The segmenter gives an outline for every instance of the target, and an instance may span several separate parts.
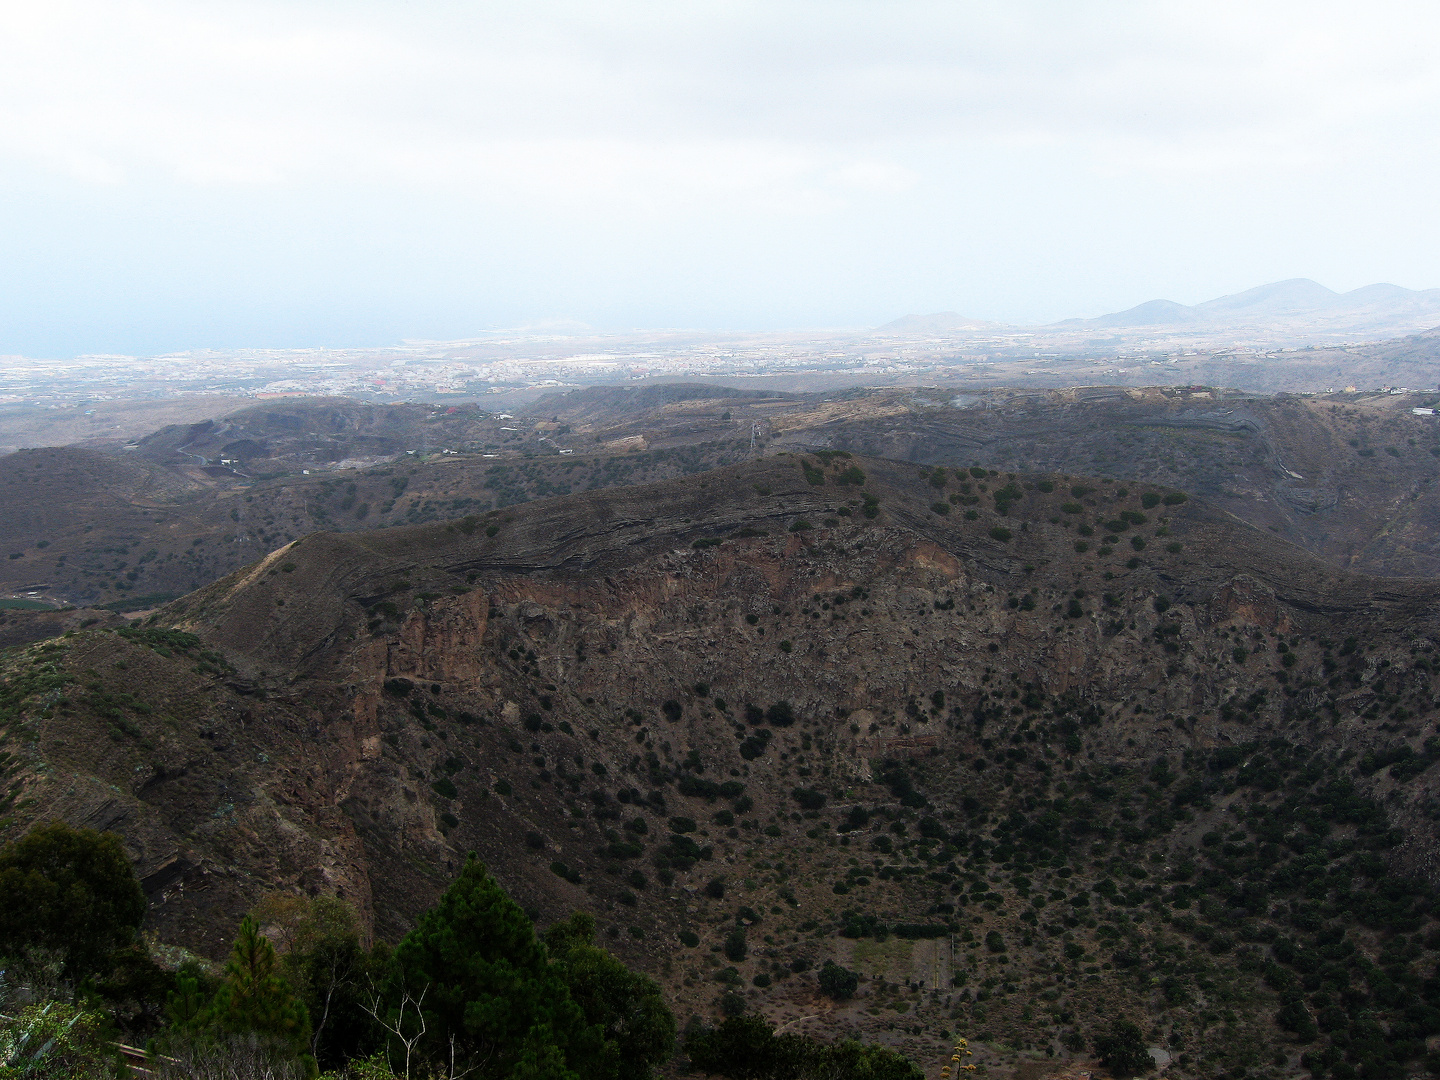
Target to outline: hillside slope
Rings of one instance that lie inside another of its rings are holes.
[[[122,831],[147,876],[158,934],[218,956],[234,918],[268,888],[335,891],[356,902],[377,934],[393,940],[435,896],[465,851],[476,850],[542,923],[580,906],[595,911],[618,951],[660,975],[684,1017],[736,1001],[819,1031],[861,1030],[927,1060],[957,1024],[986,1042],[983,1060],[998,1067],[1025,1053],[1068,1055],[1117,1014],[1134,1015],[1181,1075],[1291,1074],[1302,1051],[1381,1065],[1420,1061],[1439,1026],[1435,907],[1435,695],[1440,583],[1350,575],[1178,492],[1067,476],[958,473],[840,455],[782,455],[677,481],[542,500],[445,524],[307,537],[117,633],[90,629],[12,654],[4,701],[11,831],[46,815]],[[852,1003],[818,998],[812,970],[832,957],[866,975]]]

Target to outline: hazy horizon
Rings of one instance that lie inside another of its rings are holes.
[[[1311,278],[1340,293],[1380,281],[1420,290],[1440,284],[1440,214],[1429,195],[1439,156],[1440,78],[1426,54],[1440,11],[1402,2],[1359,11],[1343,5],[983,5],[822,3],[655,5],[139,2],[122,7],[79,1],[9,6],[0,84],[0,194],[8,208],[0,239],[0,355],[138,354],[202,349],[382,346],[404,340],[462,340],[495,330],[570,319],[604,332],[673,327],[716,332],[875,327],[908,314],[949,313],[1024,326],[1104,314],[1162,298],[1189,305],[1288,278]]]

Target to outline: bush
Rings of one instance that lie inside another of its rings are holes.
[[[682,706],[676,701],[672,699],[664,702],[660,708],[665,718],[672,723],[677,722],[681,719],[683,712]]]
[[[774,703],[766,710],[765,719],[771,725],[777,727],[786,727],[794,724],[795,718],[792,707],[788,701],[782,700]]]
[[[1108,1033],[1095,1039],[1095,1050],[1102,1063],[1117,1077],[1130,1077],[1149,1071],[1154,1067],[1154,1062],[1149,1053],[1141,1029],[1131,1021],[1117,1020],[1112,1025]]]
[[[36,1080],[97,1080],[117,1075],[117,1056],[108,1043],[104,1031],[106,1019],[102,1013],[82,1011],[68,1004],[48,1001],[25,1007],[14,1017],[0,1017],[0,1076],[32,1077]]]
[[[1141,503],[1144,508],[1151,509],[1160,504],[1161,498],[1158,493],[1150,492],[1146,492],[1141,497]]]
[[[683,930],[678,932],[678,938],[683,945],[688,948],[696,948],[700,943],[700,937],[690,930]]]
[[[715,878],[708,882],[702,889],[703,894],[714,899],[723,899],[726,890],[725,881],[721,878]]]
[[[446,777],[433,782],[431,785],[432,790],[443,798],[448,799],[452,799],[456,798],[458,794],[458,790],[453,781]]]
[[[1012,540],[1012,534],[1010,530],[1001,526],[997,526],[992,528],[989,532],[991,538],[1005,544]]]
[[[748,947],[744,930],[737,927],[727,935],[723,944],[723,951],[726,958],[735,963],[742,961],[748,953]]]
[[[837,1001],[847,1000],[853,997],[858,986],[859,977],[857,973],[844,968],[828,959],[818,974],[819,989],[826,995]]]
[[[0,848],[0,955],[16,956],[28,949],[52,950],[64,958],[66,976],[75,979],[100,971],[111,951],[132,942],[147,909],[146,898],[116,834],[74,829],[59,821],[37,827],[19,840]]]
[[[805,810],[818,810],[823,808],[826,802],[826,795],[816,790],[807,788],[797,787],[791,791],[792,798]]]

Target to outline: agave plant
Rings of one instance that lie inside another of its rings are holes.
[[[17,1016],[0,1016],[0,1078],[22,1077],[43,1080],[62,1077],[73,1080],[114,1076],[115,1054],[99,1035],[101,1016],[60,1002],[48,1001],[24,1008]]]

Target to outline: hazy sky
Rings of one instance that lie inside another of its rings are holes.
[[[1275,279],[1307,275],[1340,290],[1382,280],[1417,288],[1440,285],[1440,6],[1433,3],[1099,2],[795,2],[555,2],[0,0],[0,354],[59,355],[252,345],[382,344],[570,318],[606,329],[665,326],[755,328],[874,325],[908,312],[955,310],[977,317],[1031,322],[1115,310],[1159,295],[1189,303]]]

